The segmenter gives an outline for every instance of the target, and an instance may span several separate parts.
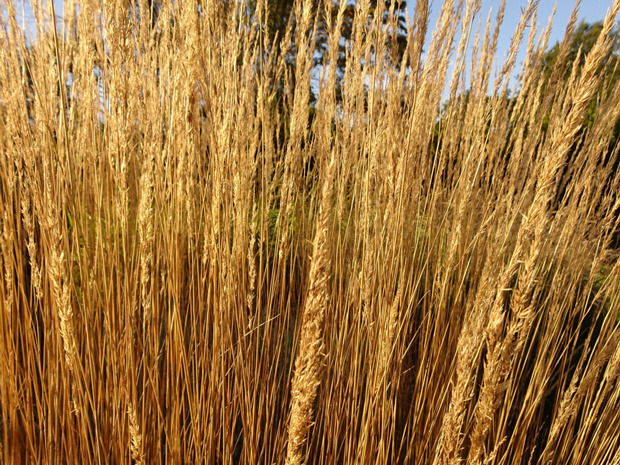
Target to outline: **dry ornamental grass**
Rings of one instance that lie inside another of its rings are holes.
[[[437,465],[620,464],[620,263],[619,259],[620,177],[617,138],[620,107],[615,32],[620,0],[614,0],[592,49],[571,54],[578,3],[551,71],[544,68],[551,23],[539,23],[536,0],[525,7],[506,58],[495,67],[505,0],[496,16],[481,17],[481,0],[445,0],[435,27],[429,24],[429,0],[415,0],[414,15],[404,24],[399,3],[296,0],[287,26],[275,32],[269,2],[65,0],[63,20],[56,23],[53,3],[33,3],[34,35],[24,33],[14,0],[2,0],[0,27],[0,463],[166,464],[433,464]],[[528,52],[519,70],[517,53],[523,46]]]

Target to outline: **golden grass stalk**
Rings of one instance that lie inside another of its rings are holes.
[[[396,2],[330,0],[286,2],[105,1],[68,0],[56,25],[51,2],[33,2],[34,35],[26,36],[15,1],[5,1],[0,16],[0,463],[102,463],[315,464],[559,464],[614,463],[620,448],[619,268],[620,176],[616,128],[620,112],[619,65],[613,30],[620,0],[615,0],[593,49],[571,60],[578,1],[552,71],[545,68],[552,23],[540,28],[534,0],[528,3],[503,62],[499,44],[508,2],[488,16],[479,0],[415,1],[412,19],[405,21]],[[426,42],[432,8],[440,8],[438,22]],[[521,46],[525,49],[524,64],[514,79]],[[277,16],[290,11],[288,24]],[[398,28],[408,29],[398,42]]]
[[[329,309],[328,300],[328,288],[330,276],[330,252],[329,247],[330,233],[331,195],[333,187],[333,172],[336,158],[332,155],[323,180],[319,218],[315,234],[312,262],[310,267],[308,293],[303,309],[300,339],[295,365],[295,371],[291,384],[291,410],[289,423],[286,461],[287,465],[296,465],[304,462],[304,446],[307,441],[313,415],[312,407],[320,382],[321,360],[324,347],[322,335],[322,328],[325,312]]]

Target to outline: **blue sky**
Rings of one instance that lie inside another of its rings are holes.
[[[498,59],[503,60],[508,49],[514,32],[518,24],[522,12],[528,4],[528,0],[507,0],[505,15],[498,43]],[[552,46],[563,39],[564,33],[575,4],[575,0],[557,0],[557,7],[553,22],[552,30],[548,46]],[[604,19],[607,11],[611,6],[613,0],[582,0],[579,10],[579,20],[583,20],[589,23],[593,23]],[[539,34],[543,31],[553,11],[555,0],[540,0],[538,8],[537,20],[540,24]],[[489,11],[492,11],[492,20],[494,21],[502,0],[482,0],[482,8],[479,15],[482,19],[482,34]],[[430,0],[432,3],[429,29],[432,31],[436,23],[443,0]],[[522,50],[518,57],[517,68],[521,65],[524,59],[528,30],[526,29]],[[408,0],[409,13],[412,17],[415,6],[415,0]],[[473,37],[470,46],[470,51],[473,45]],[[428,39],[430,42],[430,31]],[[475,22],[474,31],[477,25]]]
[[[521,12],[528,4],[528,0],[508,0],[499,45],[500,53],[508,48],[512,35],[519,21]],[[553,23],[554,24],[550,41],[551,45],[562,39],[567,24],[575,4],[575,0],[557,0],[557,11]],[[604,19],[607,11],[612,4],[612,0],[583,0],[579,9],[579,18],[591,23]],[[555,4],[555,0],[540,0],[538,8],[538,21],[545,26]],[[480,15],[486,20],[488,13],[492,8],[494,19],[502,0],[483,0]],[[438,0],[431,0],[432,6],[431,22],[430,26],[434,28],[442,1]],[[413,15],[413,10],[415,6],[415,0],[408,0],[409,15]]]

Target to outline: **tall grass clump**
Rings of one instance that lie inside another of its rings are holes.
[[[620,176],[617,140],[620,100],[614,31],[620,0],[613,1],[593,49],[573,60],[569,53],[579,9],[578,1],[550,74],[543,68],[552,22],[539,23],[536,0],[526,5],[504,60],[497,52],[506,1],[495,16],[482,17],[482,0],[444,0],[433,30],[429,0],[416,0],[404,42],[395,41],[400,9],[396,3],[296,0],[287,29],[273,33],[269,2],[65,0],[61,22],[51,2],[32,2],[33,28],[23,30],[14,0],[3,0],[0,18],[0,463],[225,464],[541,464],[620,464]]]

